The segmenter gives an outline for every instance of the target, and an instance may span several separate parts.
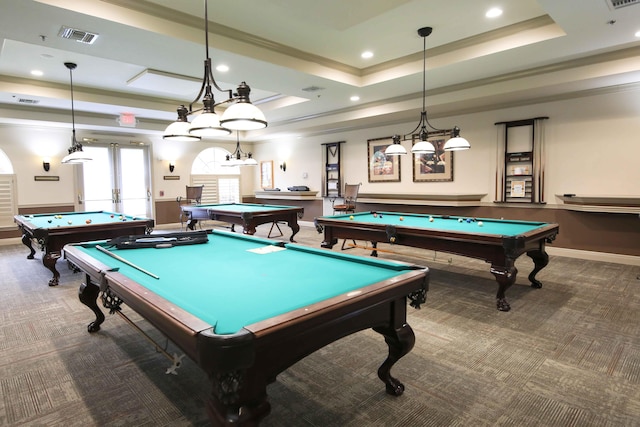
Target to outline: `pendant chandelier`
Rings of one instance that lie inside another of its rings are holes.
[[[425,27],[418,29],[418,33],[423,39],[423,77],[422,100],[422,109],[419,122],[415,129],[404,135],[393,135],[393,144],[389,145],[385,151],[386,155],[402,155],[407,154],[406,149],[401,145],[401,141],[412,140],[416,132],[420,129],[418,135],[419,141],[413,145],[411,152],[414,154],[431,154],[436,152],[435,148],[432,143],[428,141],[429,133],[427,126],[433,130],[430,132],[439,132],[446,133],[446,130],[436,128],[429,123],[426,108],[426,37],[432,33],[432,27]],[[443,147],[445,151],[452,151],[465,150],[470,148],[469,142],[464,138],[460,136],[460,128],[456,126],[452,129],[451,138],[447,141]]]
[[[226,156],[226,160],[220,166],[255,166],[259,163],[252,157],[252,153],[250,152],[245,153],[240,146],[239,136],[239,132],[236,131],[237,140],[236,147],[234,152]]]
[[[204,137],[222,136],[229,135],[232,130],[254,130],[263,128],[267,126],[266,118],[260,109],[251,103],[249,96],[251,89],[244,81],[238,86],[235,93],[230,89],[226,90],[219,87],[213,76],[211,59],[209,53],[208,9],[206,0],[204,0],[205,22],[205,40],[206,58],[204,62],[204,75],[202,85],[198,94],[188,107],[182,105],[177,109],[178,119],[167,127],[162,138],[177,141],[196,141]],[[225,93],[228,98],[216,104],[212,90],[212,86],[220,92]],[[214,111],[215,107],[227,103],[231,104],[220,117]],[[190,124],[188,121],[188,116],[197,112],[201,112]],[[194,105],[201,99],[202,107],[194,110]]]
[[[73,164],[86,162],[92,160],[91,156],[84,152],[83,153],[82,145],[76,140],[75,117],[73,89],[73,84],[72,71],[78,66],[74,63],[66,62],[64,64],[67,69],[69,69],[70,77],[71,99],[72,125],[72,139],[70,148],[68,150],[68,155],[62,159],[61,163],[66,164]]]

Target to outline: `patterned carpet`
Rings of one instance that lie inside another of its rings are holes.
[[[367,330],[345,338],[314,353],[280,375],[268,389],[272,410],[262,426],[640,426],[640,284],[638,267],[551,256],[550,264],[537,275],[544,285],[542,289],[532,289],[525,280],[532,263],[526,255],[517,261],[520,276],[507,294],[512,310],[506,313],[495,310],[496,283],[485,262],[430,251],[380,245],[395,253],[383,252],[380,258],[397,259],[431,267],[431,285],[426,306],[419,310],[410,309],[408,320],[416,335],[416,347],[395,366],[392,373],[404,383],[407,391],[398,398],[387,395],[375,372],[386,355],[386,345],[378,334]],[[51,289],[46,285],[51,273],[42,265],[40,252],[34,261],[25,259],[28,252],[22,244],[0,246],[0,426],[208,426],[203,402],[210,385],[196,364],[186,359],[176,375],[164,374],[171,363],[119,317],[110,315],[99,333],[89,335],[85,327],[94,315],[78,301],[77,292],[82,276],[69,271],[63,261],[57,262],[61,275],[60,286]],[[297,236],[298,242],[319,248],[322,236],[305,226]],[[143,330],[163,341],[161,335],[134,313],[125,309]],[[347,253],[366,255],[370,252],[357,247]],[[270,226],[260,226],[257,235],[266,236]],[[168,352],[179,352],[171,343],[167,343]]]

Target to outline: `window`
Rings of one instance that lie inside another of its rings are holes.
[[[13,220],[13,216],[17,214],[17,207],[15,185],[15,181],[16,181],[12,165],[7,155],[0,148],[0,227],[15,227]]]
[[[226,158],[230,153],[225,149],[217,147],[212,147],[204,150],[197,156],[192,165],[191,174],[191,185],[204,185],[201,203],[205,204],[210,203],[240,203],[240,168],[236,166],[231,167],[222,165]]]

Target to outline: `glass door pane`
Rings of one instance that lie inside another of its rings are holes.
[[[132,148],[126,148],[118,149],[119,159],[119,184],[117,188],[120,189],[119,198],[123,212],[128,215],[141,216],[150,216],[149,205],[150,193],[149,195],[148,172],[146,158],[146,149],[140,147]]]
[[[84,146],[83,150],[92,156],[94,160],[88,163],[83,164],[82,171],[82,181],[84,192],[84,205],[83,209],[86,211],[96,211],[100,210],[115,211],[113,190],[114,188],[114,167],[109,147],[89,146],[91,147]],[[79,201],[81,202],[83,196],[79,195]]]

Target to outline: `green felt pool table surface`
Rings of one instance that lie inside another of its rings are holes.
[[[298,207],[291,206],[259,204],[241,203],[224,203],[220,204],[203,204],[192,206],[195,208],[233,212],[239,214],[243,212],[249,212],[256,213],[254,212],[272,211],[294,209]]]
[[[214,231],[206,244],[179,246],[170,248],[108,249],[113,253],[158,276],[159,280],[98,250],[95,243],[78,244],[74,247],[107,266],[109,270],[115,270],[211,325],[215,325],[215,333],[220,334],[231,334],[248,325],[358,289],[373,283],[391,278],[411,269],[408,265],[340,254],[290,243],[283,247],[272,240],[253,238],[221,231]],[[327,276],[320,272],[330,272],[331,277],[339,277],[343,280],[327,280]],[[185,278],[184,265],[189,264],[189,279]]]
[[[143,220],[147,221],[147,218],[127,215],[115,212],[103,211],[90,211],[84,212],[81,211],[77,212],[69,212],[25,215],[16,216],[26,223],[30,223],[33,228],[49,229],[67,227],[86,226],[100,224],[107,224],[130,221]],[[89,225],[86,221],[90,221]]]
[[[487,218],[476,218],[452,216],[444,217],[440,215],[418,214],[409,214],[393,212],[360,212],[352,214],[336,215],[329,217],[333,220],[349,221],[355,223],[362,223],[392,225],[405,227],[458,232],[505,236],[515,236],[529,233],[548,224],[541,222],[536,222],[513,220],[506,220]]]

